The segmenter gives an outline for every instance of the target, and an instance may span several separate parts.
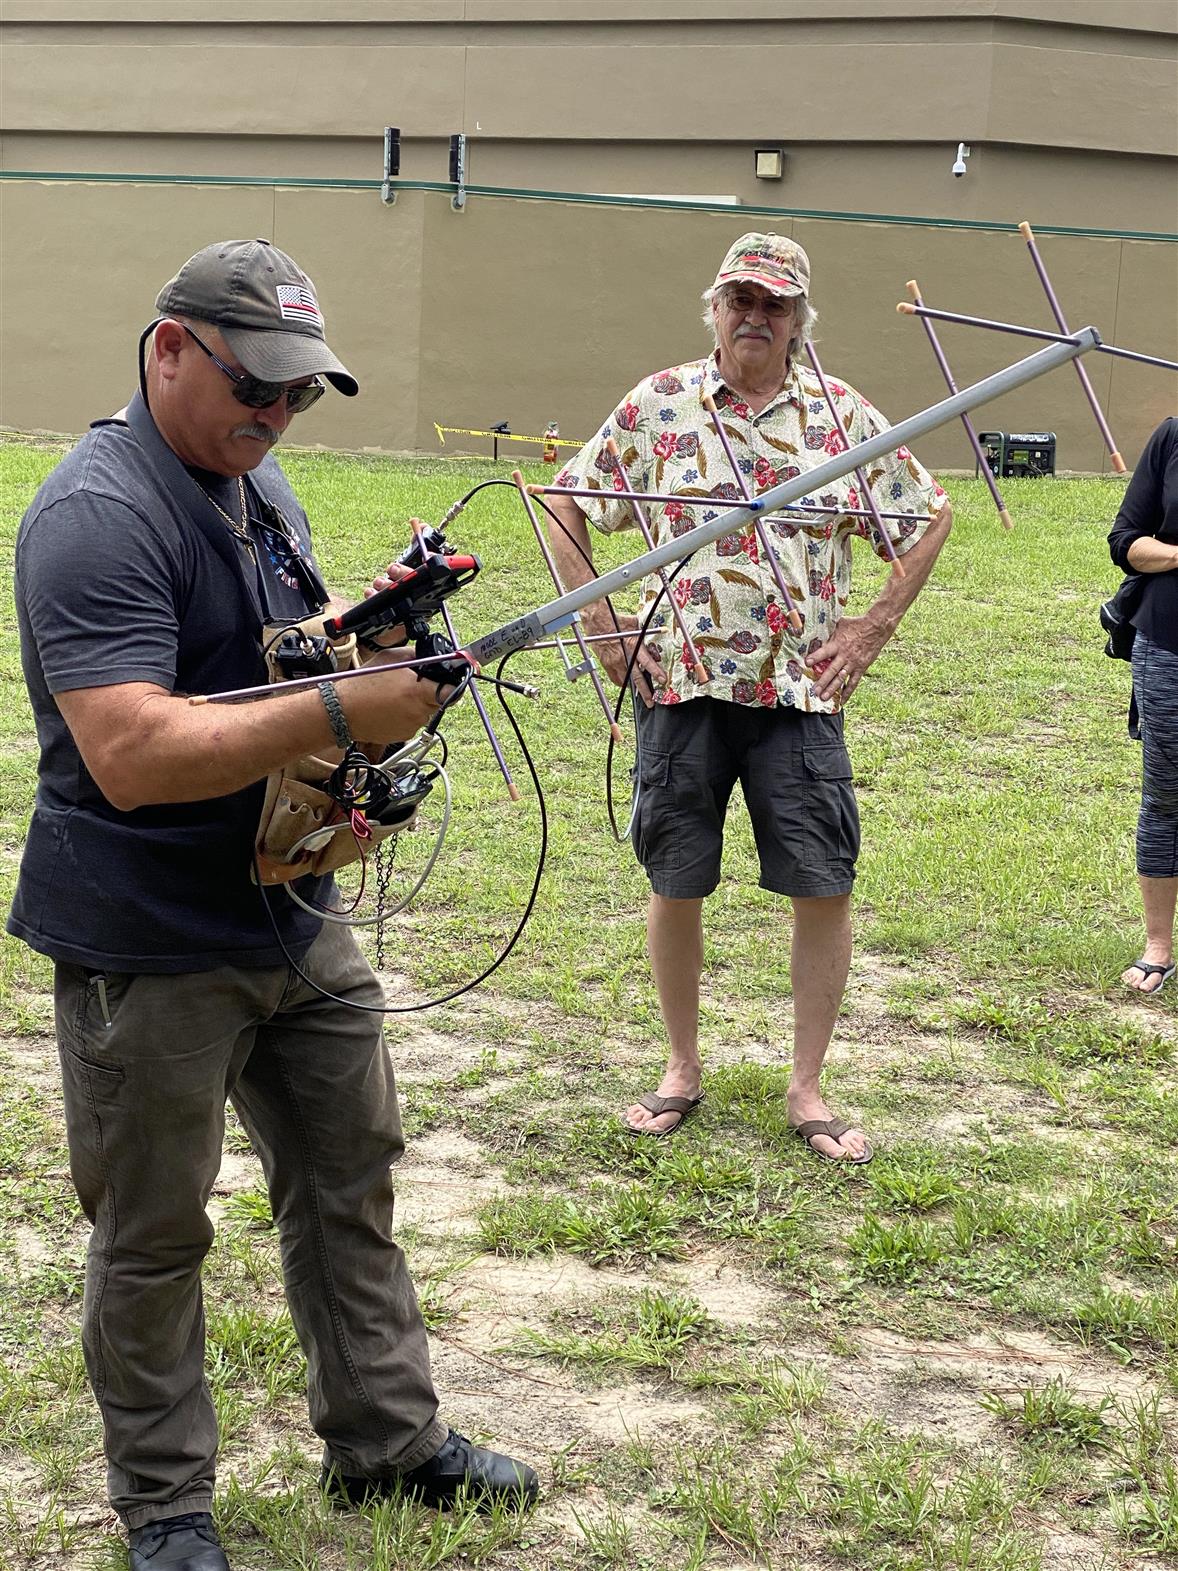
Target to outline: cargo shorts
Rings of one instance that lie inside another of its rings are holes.
[[[841,714],[805,713],[790,707],[761,708],[701,696],[675,705],[638,706],[638,798],[632,831],[634,850],[656,894],[673,898],[704,898],[715,890],[720,878],[724,822],[732,789],[739,779],[752,824],[764,889],[786,896],[819,897],[846,895],[852,889],[860,841],[860,824]]]

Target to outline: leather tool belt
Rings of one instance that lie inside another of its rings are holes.
[[[377,842],[406,828],[404,822],[388,825],[364,821],[364,833],[358,836],[352,815],[324,790],[344,754],[333,748],[321,754],[307,754],[268,776],[255,844],[257,875],[263,884],[274,885],[311,875],[326,875],[367,855]],[[323,636],[323,612],[296,626],[265,629],[266,664],[270,681],[281,682],[288,676],[276,658],[280,636],[301,631],[307,638]],[[360,665],[356,639],[350,635],[334,644],[334,671],[353,669]]]

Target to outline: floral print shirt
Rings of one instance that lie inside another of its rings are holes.
[[[631,503],[611,494],[625,487],[604,444],[614,436],[633,491],[674,495],[668,504],[644,504],[657,545],[717,516],[708,498],[738,498],[743,494],[702,400],[710,392],[749,490],[754,496],[829,459],[845,447],[812,368],[791,364],[780,393],[757,415],[726,386],[714,356],[660,372],[642,381],[556,479],[557,486],[601,491],[601,498],[575,498],[588,520],[604,532],[637,527]],[[711,674],[707,684],[696,683],[677,627],[664,602],[656,612],[648,641],[669,674],[658,701],[672,704],[703,695],[748,705],[791,706],[810,712],[834,712],[840,701],[819,699],[804,664],[810,653],[830,637],[847,603],[851,578],[851,541],[875,536],[873,520],[852,513],[770,514],[763,521],[804,628],[794,633],[752,526],[700,548],[672,586],[700,659]],[[913,547],[947,499],[943,490],[903,446],[869,466],[865,476],[880,511],[911,515],[884,521],[898,556]],[[852,446],[888,428],[888,422],[861,394],[828,374],[827,380]],[[841,509],[864,507],[854,473],[795,504]],[[662,584],[655,574],[645,580],[638,621],[642,624]]]

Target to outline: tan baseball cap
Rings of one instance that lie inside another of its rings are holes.
[[[713,289],[736,283],[757,284],[775,295],[791,297],[808,295],[810,281],[809,257],[800,245],[780,235],[750,232],[740,237],[730,248],[715,279]]]
[[[159,293],[155,306],[160,313],[190,316],[216,325],[233,353],[247,371],[263,381],[286,382],[313,375],[324,375],[341,394],[355,396],[359,384],[325,343],[323,317],[312,282],[290,257],[264,239],[217,241],[193,255]]]

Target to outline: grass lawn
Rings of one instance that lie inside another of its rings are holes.
[[[950,1571],[1105,1571],[1178,1565],[1178,1290],[1175,1209],[1175,987],[1152,1002],[1126,996],[1116,978],[1141,943],[1132,849],[1140,756],[1124,730],[1129,668],[1104,659],[1094,608],[1115,581],[1104,543],[1124,482],[1062,479],[1008,483],[1015,531],[1003,534],[981,481],[952,482],[957,522],[935,577],[847,711],[864,827],[851,981],[828,1065],[830,1100],[870,1130],[879,1154],[865,1170],[819,1164],[786,1129],[783,1096],[789,1060],[788,904],[759,891],[744,809],[732,811],[724,886],[709,902],[704,1028],[708,1100],[673,1141],[634,1140],[619,1130],[618,1110],[659,1079],[663,1038],[643,952],[644,877],[610,835],[604,792],[605,732],[588,683],[568,684],[553,654],[524,652],[507,671],[543,686],[540,703],[512,700],[546,794],[550,854],[534,916],[516,950],[487,985],[439,1009],[388,1017],[410,1146],[398,1176],[401,1236],[421,1290],[446,1417],[538,1465],[545,1497],[526,1520],[388,1506],[362,1516],[330,1512],[315,1489],[319,1453],[302,1405],[303,1364],[282,1301],[275,1240],[257,1163],[234,1125],[212,1204],[219,1234],[207,1268],[211,1383],[223,1426],[218,1515],[232,1563],[244,1571],[398,1571],[448,1565],[503,1571]],[[0,984],[0,1571],[111,1571],[126,1564],[105,1499],[100,1432],[77,1345],[85,1235],[69,1180],[53,1047],[49,963],[5,939]],[[455,821],[435,874],[410,912],[390,923],[383,957],[396,1003],[447,993],[487,964],[518,919],[533,877],[541,814],[517,741],[489,703],[524,797],[510,802],[469,702],[448,720]],[[508,474],[509,463],[387,460],[290,451],[283,461],[312,518],[328,579],[352,594],[404,544],[410,514],[433,521],[478,481]],[[486,567],[452,605],[461,633],[486,631],[552,596],[518,500],[500,487],[483,490],[449,532]],[[3,619],[3,877],[10,891],[34,788],[35,753],[11,615]],[[11,439],[0,445],[0,528],[8,568],[19,515],[62,448]],[[854,605],[865,604],[883,569],[862,552]],[[403,836],[393,883],[421,859],[421,837]],[[604,566],[629,556],[632,538],[600,545]]]

